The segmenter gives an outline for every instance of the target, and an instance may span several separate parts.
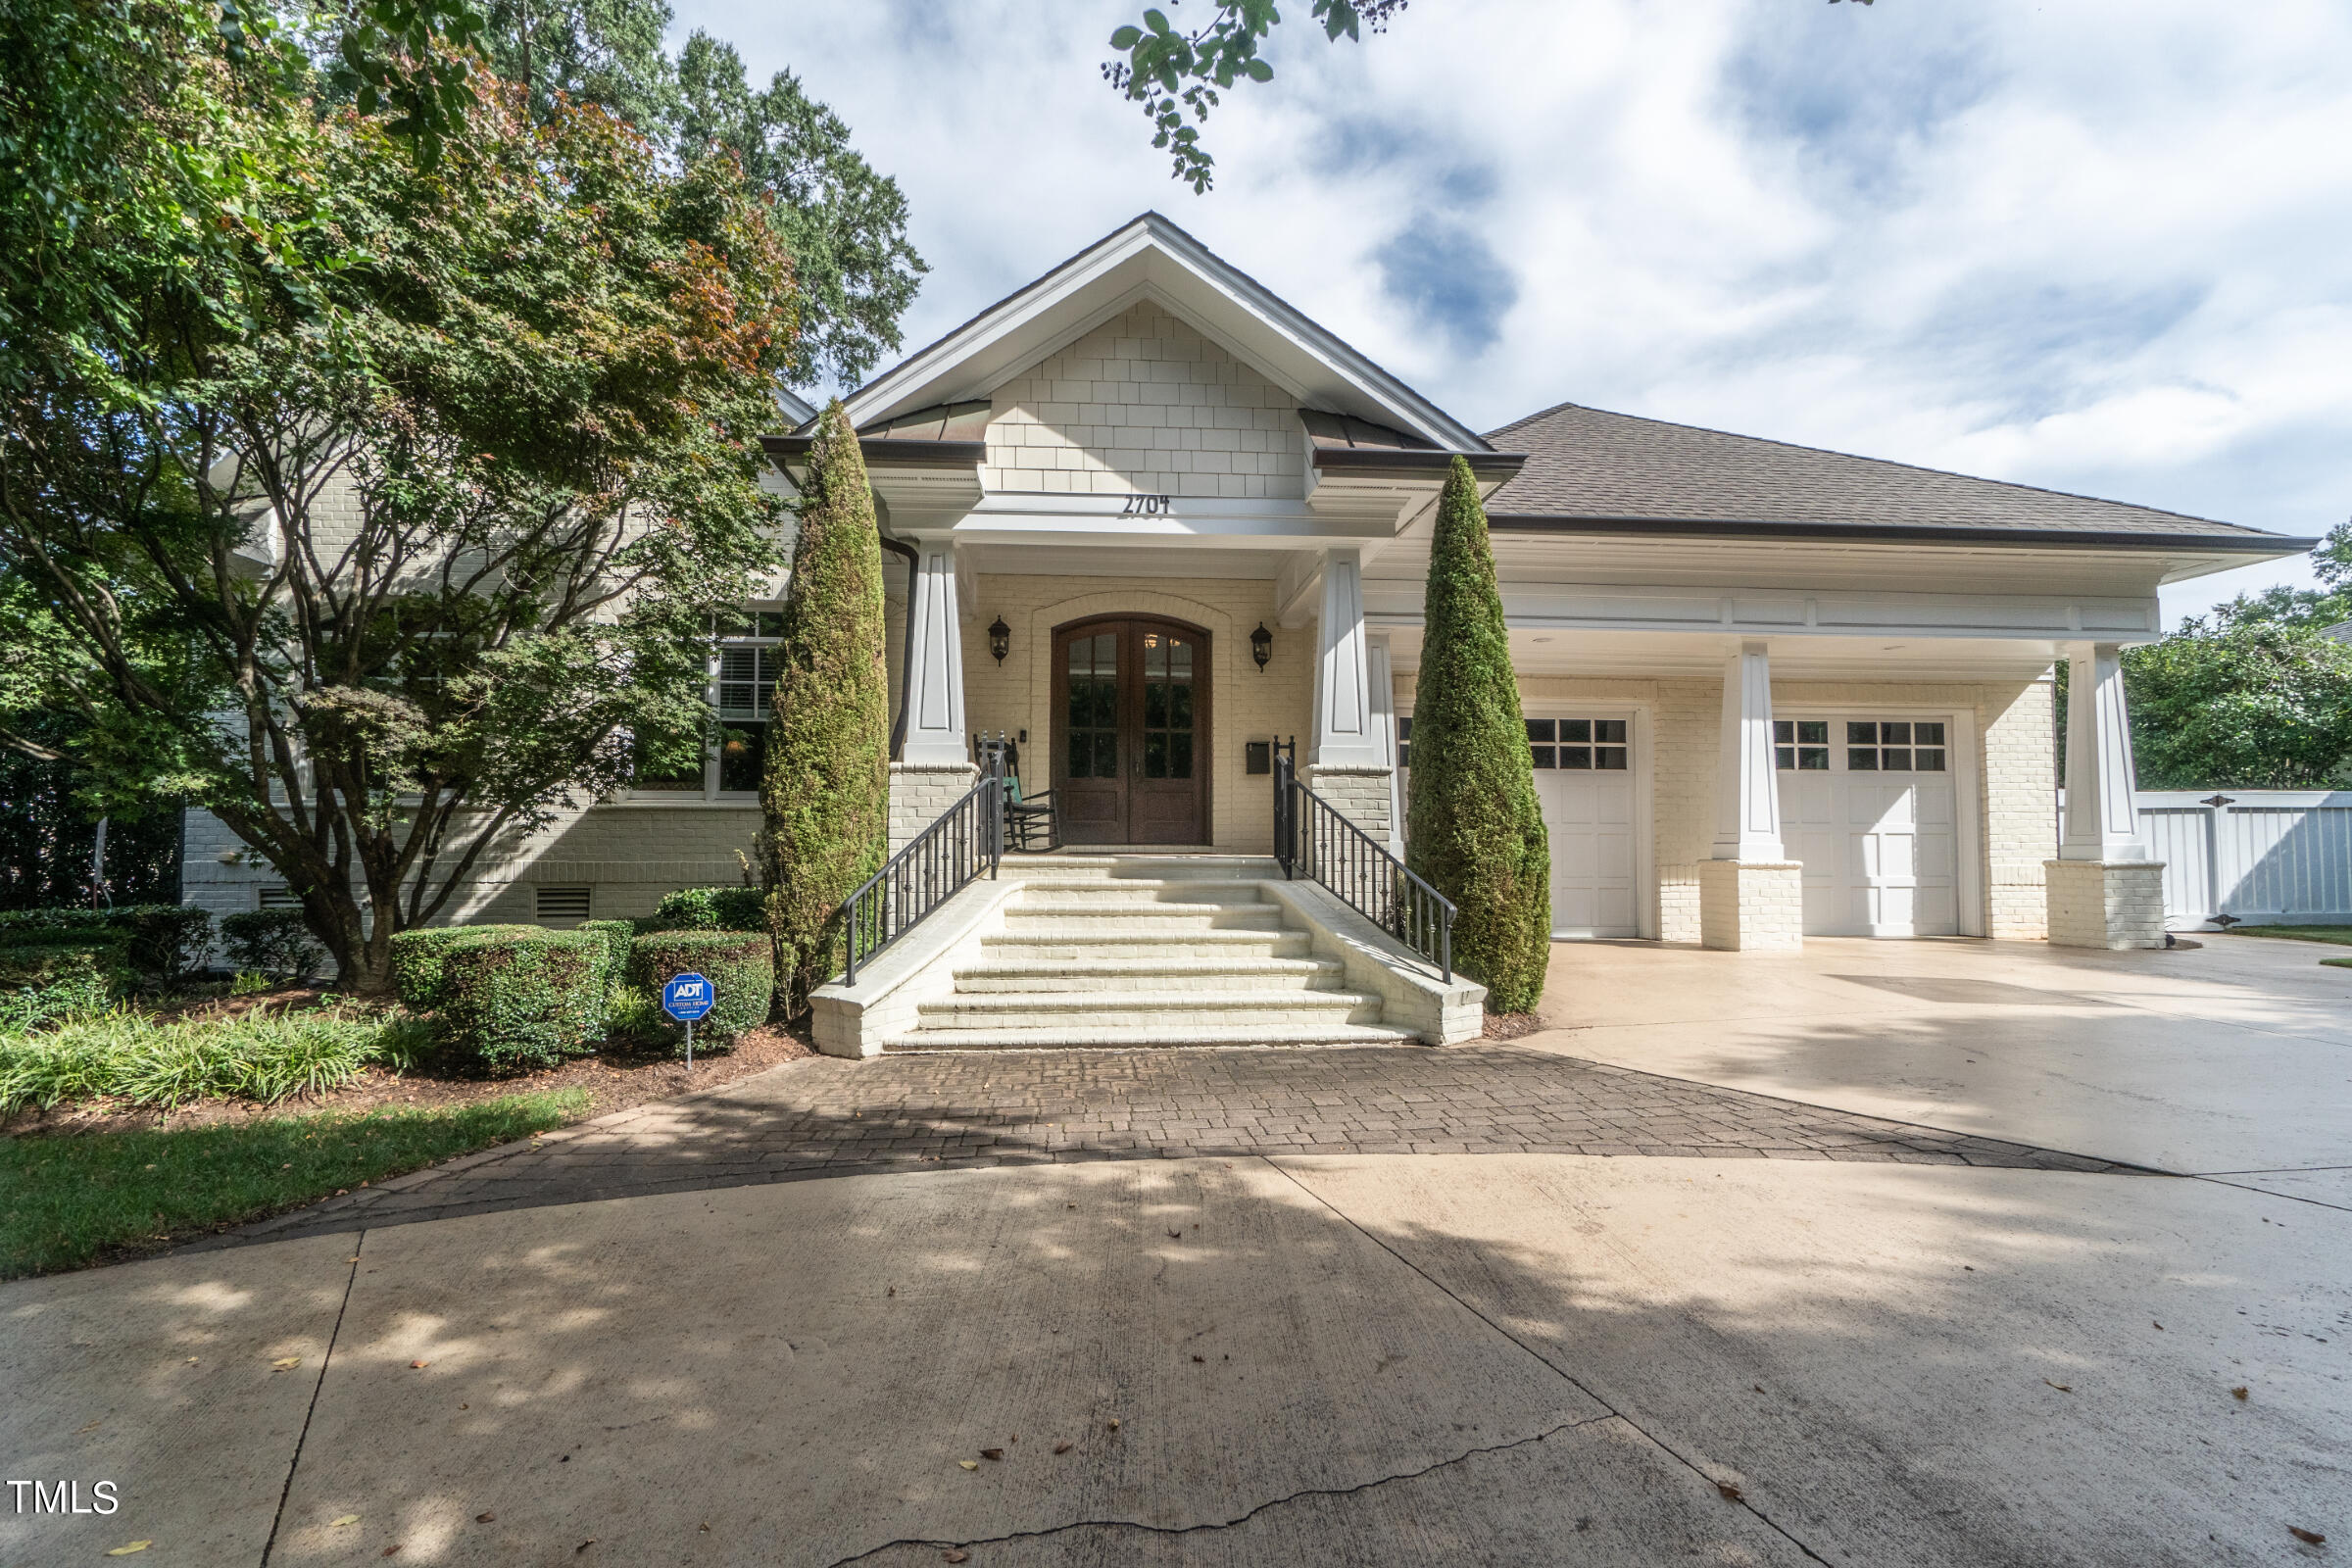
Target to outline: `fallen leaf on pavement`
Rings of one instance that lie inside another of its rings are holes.
[[[2248,1387],[2240,1386],[2230,1389],[2231,1396],[2240,1401],[2245,1401],[2250,1398]]]
[[[428,1362],[421,1359],[412,1360],[410,1364],[412,1369],[422,1369],[428,1366]]]
[[[1116,1431],[1120,1429],[1121,1424],[1118,1419],[1114,1418],[1107,1421],[1107,1430]]]
[[[983,1458],[995,1461],[1001,1461],[1004,1457],[1004,1449],[995,1447],[980,1449]]]
[[[1192,1355],[1192,1361],[1197,1364],[1204,1364],[1204,1357],[1198,1354]]]
[[[2158,1331],[2163,1331],[2163,1325],[2159,1322],[2152,1321],[2152,1327]]]
[[[959,1467],[967,1471],[976,1471],[979,1467],[978,1461],[972,1460],[957,1460]]]
[[[1053,1453],[1061,1454],[1070,1451],[1074,1446],[1072,1442],[1064,1441],[1054,1446]]]
[[[98,1428],[103,1422],[103,1418],[95,1419],[76,1430],[75,1435],[85,1434]]]
[[[1737,1502],[1743,1501],[1743,1495],[1740,1489],[1737,1486],[1729,1483],[1717,1482],[1716,1486],[1719,1493],[1725,1499]]]
[[[272,1369],[279,1371],[294,1369],[300,1365],[301,1360],[300,1356],[289,1356],[276,1359],[271,1362]]]
[[[2289,1533],[2304,1544],[2316,1545],[2324,1544],[2327,1539],[2325,1535],[2302,1528],[2289,1526]]]
[[[1180,1230],[1166,1232],[1170,1239],[1181,1239],[1183,1232]]]
[[[962,1563],[969,1560],[969,1553],[959,1548],[951,1548],[943,1554],[945,1561],[951,1563]]]
[[[105,1554],[111,1556],[123,1556],[144,1551],[154,1544],[150,1539],[132,1542],[122,1546],[111,1549]]]
[[[379,1555],[387,1558],[396,1555],[403,1548],[399,1543],[385,1547]]]
[[[596,1544],[597,1538],[589,1538],[574,1548],[574,1554],[578,1555],[585,1552],[588,1547]]]
[[[2043,1380],[2046,1385],[2059,1392],[2073,1393],[2072,1387],[2068,1385],[2059,1384],[2045,1378]]]
[[[489,1523],[495,1520],[495,1513],[486,1511],[475,1516],[475,1523]]]
[[[330,1521],[330,1528],[340,1528],[358,1524],[361,1520],[361,1516],[357,1514],[347,1514]]]

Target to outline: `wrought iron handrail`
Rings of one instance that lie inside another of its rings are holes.
[[[984,871],[993,879],[1001,865],[1004,836],[1003,754],[984,751],[984,773],[968,792],[898,853],[845,902],[848,961],[841,983],[855,986],[860,961],[868,961]]]
[[[1457,906],[1295,775],[1296,740],[1273,746],[1275,856],[1287,879],[1302,876],[1317,882],[1441,970],[1445,983],[1452,981],[1450,950]]]

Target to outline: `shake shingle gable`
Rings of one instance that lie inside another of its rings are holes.
[[[2126,504],[1564,404],[1488,433],[1491,445],[1527,455],[1519,473],[1488,498],[1488,511],[1497,523],[1651,522],[1749,533],[1876,530],[2086,536],[2185,540],[2271,550],[2296,542],[2260,529]]]

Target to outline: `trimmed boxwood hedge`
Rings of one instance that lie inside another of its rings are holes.
[[[303,910],[292,908],[269,908],[225,915],[220,922],[223,950],[237,968],[297,979],[316,973],[327,955],[310,930]]]
[[[633,943],[628,973],[629,984],[657,998],[667,981],[680,973],[699,972],[711,982],[715,994],[713,1009],[697,1024],[698,1039],[729,1039],[766,1020],[774,989],[773,942],[764,934],[712,931],[672,931],[643,934]],[[670,1030],[682,1038],[682,1029],[663,1015]]]
[[[471,940],[448,942],[439,949],[436,1020],[445,1042],[492,1070],[505,1071],[551,1065],[590,1052],[605,1033],[607,995],[603,982],[609,947],[599,934],[532,928],[475,928]]]
[[[444,1003],[445,958],[450,951],[487,936],[536,933],[545,929],[528,924],[424,927],[394,934],[389,943],[389,963],[392,982],[402,1004],[412,1011],[436,1012]]]
[[[0,911],[0,948],[93,938],[99,932],[113,933],[122,944],[124,962],[141,974],[168,982],[203,965],[212,940],[212,916],[202,908],[180,905],[138,905],[100,909],[74,906]]]
[[[578,933],[595,936],[604,946],[600,963],[600,984],[608,990],[624,982],[632,944],[636,934],[635,922],[627,920],[588,920],[576,927]]]
[[[638,923],[642,931],[655,932],[678,930],[765,931],[767,926],[762,890],[740,886],[713,886],[678,889],[662,897],[654,915]]]

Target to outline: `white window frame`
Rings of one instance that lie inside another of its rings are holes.
[[[758,802],[758,791],[725,791],[720,788],[719,733],[723,723],[767,723],[767,718],[751,719],[723,716],[719,704],[720,671],[724,650],[730,647],[773,648],[781,645],[780,637],[756,635],[710,636],[707,646],[705,703],[708,710],[709,737],[704,749],[703,784],[699,791],[690,789],[671,790],[630,789],[622,798],[631,806],[724,807],[737,808]],[[782,612],[782,601],[752,601],[740,608],[742,615]]]

